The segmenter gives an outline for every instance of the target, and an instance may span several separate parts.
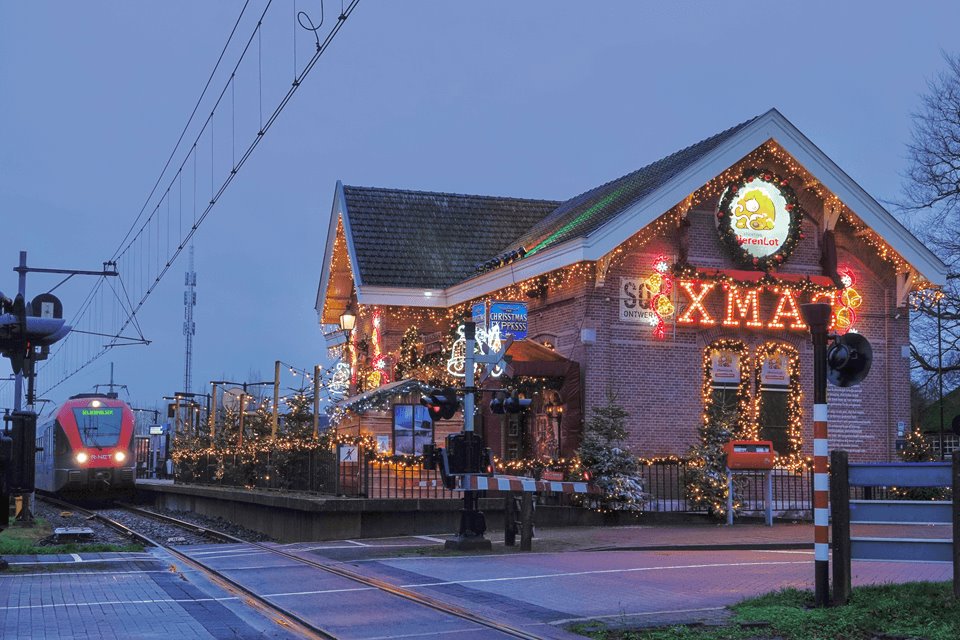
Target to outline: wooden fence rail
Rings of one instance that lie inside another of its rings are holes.
[[[847,451],[837,450],[831,452],[830,481],[832,520],[833,582],[833,603],[839,605],[845,604],[851,595],[851,560],[921,561],[953,562],[953,594],[960,598],[960,545],[958,539],[960,522],[960,456],[954,456],[952,462],[914,463],[877,463],[849,464]],[[850,524],[952,524],[952,538],[851,537]],[[850,500],[851,487],[917,488],[952,487],[951,501],[881,500]]]

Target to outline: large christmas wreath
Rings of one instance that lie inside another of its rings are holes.
[[[716,214],[719,236],[739,265],[751,268],[767,271],[780,265],[789,257],[802,237],[800,226],[804,214],[795,193],[786,179],[770,171],[753,168],[745,170],[740,179],[729,183],[721,196]],[[784,224],[783,216],[788,216],[788,221]]]

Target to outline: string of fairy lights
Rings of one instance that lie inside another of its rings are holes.
[[[657,238],[674,239],[688,212],[706,203],[720,202],[734,185],[742,186],[754,179],[775,183],[792,209],[801,212],[801,202],[818,197],[824,208],[840,212],[837,224],[846,225],[899,274],[910,270],[908,263],[775,143],[769,141],[715,178],[597,261],[584,261],[526,279],[467,302],[446,308],[357,305],[358,326],[370,326],[368,335],[356,328],[338,354],[344,359],[324,373],[331,378],[338,375],[341,386],[366,392],[346,403],[334,404],[330,417],[333,428],[318,438],[265,440],[256,438],[226,447],[202,446],[176,453],[185,460],[211,455],[248,457],[272,451],[329,450],[341,445],[357,446],[371,463],[409,469],[422,465],[422,456],[381,450],[374,434],[344,434],[337,429],[348,416],[387,410],[398,393],[424,392],[441,380],[456,386],[443,355],[454,350],[457,336],[446,330],[479,302],[544,297],[548,291],[555,294],[596,279],[601,284],[609,268]],[[841,332],[852,329],[864,299],[856,288],[852,270],[838,269],[842,283],[824,284],[809,277],[795,280],[775,276],[789,250],[761,265],[756,260],[745,266],[763,269],[757,277],[743,278],[728,271],[697,269],[680,258],[674,265],[663,255],[654,260],[653,273],[645,279],[656,315],[654,337],[665,338],[665,320],[672,317],[679,307],[672,295],[682,291],[690,300],[675,321],[680,325],[806,330],[798,308],[800,295],[811,301],[827,300],[834,306],[833,328]],[[719,339],[703,351],[702,419],[705,427],[712,421],[720,381],[715,376],[724,356],[737,362],[721,365],[735,368],[740,376],[729,386],[736,400],[736,437],[758,439],[762,432],[765,396],[763,383],[764,367],[773,362],[787,370],[786,451],[779,452],[778,467],[796,472],[810,465],[802,455],[802,397],[798,350],[780,340],[763,341],[752,353],[744,340]],[[584,469],[578,457],[496,460],[497,472],[535,476],[546,470],[561,472],[569,479],[583,478]],[[331,269],[343,270],[356,282],[340,218],[337,223]],[[395,360],[385,345],[382,323],[387,315],[399,326],[406,326]],[[761,290],[778,296],[772,319],[765,323],[759,318]],[[702,460],[672,456],[640,458],[640,464],[703,464]],[[724,292],[722,312],[714,318],[704,302],[713,291]],[[923,281],[914,282],[913,301],[940,294]],[[313,374],[283,362],[291,374],[313,383]],[[411,384],[376,392],[394,376]],[[504,385],[531,386],[556,383],[545,379],[530,382],[504,381]],[[795,242],[803,235],[797,214],[790,236]],[[424,353],[427,340],[439,344],[439,352]],[[522,261],[526,255],[518,252],[509,261]],[[791,175],[789,182],[780,175]]]

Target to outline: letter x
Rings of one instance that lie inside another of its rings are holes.
[[[712,325],[716,323],[703,305],[703,301],[707,294],[716,286],[716,282],[702,283],[694,281],[683,280],[680,284],[690,297],[690,304],[684,313],[678,318],[677,322],[681,324],[695,324],[694,314],[699,309],[702,316],[700,323],[702,325]],[[699,293],[694,291],[693,287],[697,285],[701,286]]]

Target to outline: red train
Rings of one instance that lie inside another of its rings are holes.
[[[53,419],[37,427],[37,446],[43,450],[38,451],[36,461],[36,488],[45,492],[105,496],[133,490],[135,474],[135,457],[133,449],[135,418],[129,406],[121,400],[101,394],[79,394],[72,397],[59,408]]]

